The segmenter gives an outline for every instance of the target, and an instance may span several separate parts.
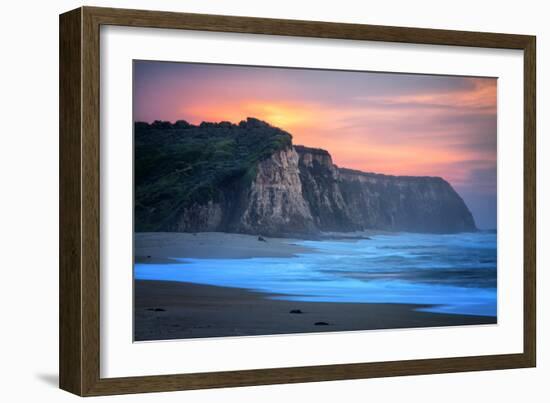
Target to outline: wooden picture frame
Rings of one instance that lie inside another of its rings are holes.
[[[536,81],[536,48],[534,36],[319,22],[240,17],[86,7],[82,7],[60,15],[60,312],[60,388],[81,396],[103,395],[319,381],[533,367],[536,362],[535,260],[536,256],[536,149],[535,145]],[[100,289],[99,264],[100,227],[99,116],[100,112],[99,79],[100,29],[102,25],[160,28],[342,39],[524,50],[524,256],[523,353],[496,355],[281,368],[117,378],[100,378]]]

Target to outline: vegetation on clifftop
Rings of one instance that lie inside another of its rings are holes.
[[[245,185],[255,177],[258,162],[271,156],[274,152],[291,146],[291,134],[257,119],[250,118],[237,124],[227,122],[213,123],[204,122],[196,126],[183,121],[172,122],[156,121],[151,124],[140,122],[135,123],[134,142],[135,220],[135,231],[154,231],[166,227],[166,221],[174,219],[182,209],[195,204],[204,204],[211,200],[218,201],[224,188]]]

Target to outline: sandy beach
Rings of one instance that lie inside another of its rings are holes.
[[[198,284],[194,282],[142,279],[134,281],[135,313],[135,341],[278,334],[427,327],[490,324],[496,323],[496,317],[418,311],[416,309],[431,306],[405,303],[304,302],[270,298],[276,295],[251,291],[241,288]],[[292,239],[262,238],[250,235],[219,233],[136,233],[135,238],[135,249],[136,263],[154,266],[160,264],[178,263],[173,258],[243,259],[256,257],[289,258],[301,253],[316,252],[306,247],[294,244]],[[357,238],[369,242],[368,234],[355,234]]]
[[[136,280],[135,285],[135,341],[276,334],[282,334],[379,329],[488,324],[497,322],[494,317],[463,315],[451,315],[413,311],[420,305],[388,304],[297,302],[267,299],[265,295],[235,288],[218,287],[176,282]]]

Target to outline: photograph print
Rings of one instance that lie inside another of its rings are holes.
[[[144,341],[413,328],[492,325],[497,323],[497,78],[474,77],[133,60],[134,195],[134,342]]]

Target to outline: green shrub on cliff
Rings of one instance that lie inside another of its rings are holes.
[[[228,122],[212,123],[204,122],[197,126],[179,120],[175,123],[156,121],[152,123],[136,122],[134,128],[135,231],[153,231],[172,227],[171,221],[175,219],[183,208],[196,204],[204,204],[211,200],[217,202],[223,195],[223,189],[232,188],[246,185],[255,177],[257,163],[262,160],[268,158],[275,152],[291,145],[291,135],[286,132],[254,118],[249,118],[236,125]]]

